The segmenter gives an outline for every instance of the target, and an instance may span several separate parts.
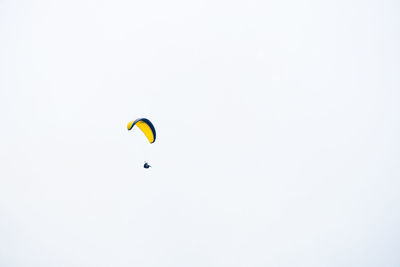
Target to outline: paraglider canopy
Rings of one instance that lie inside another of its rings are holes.
[[[127,126],[127,129],[130,130],[136,125],[144,134],[147,138],[150,143],[154,143],[156,139],[156,132],[154,127],[152,123],[148,119],[144,118],[141,118],[134,121],[129,122]]]

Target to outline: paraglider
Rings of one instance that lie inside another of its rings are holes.
[[[127,126],[127,129],[130,130],[136,125],[144,134],[147,138],[150,143],[154,143],[156,139],[156,132],[154,127],[152,123],[148,119],[144,118],[141,118],[134,121],[129,122]]]
[[[148,169],[148,168],[152,167],[146,162],[144,164],[144,168]]]
[[[143,133],[146,137],[150,144],[154,143],[156,139],[156,132],[154,127],[152,123],[148,119],[144,118],[140,118],[138,119],[137,119],[128,123],[127,128],[129,132],[131,130],[135,127],[133,126],[137,126]],[[145,161],[144,168],[147,169],[151,167],[147,162],[146,163]]]

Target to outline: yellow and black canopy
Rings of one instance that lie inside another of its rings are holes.
[[[141,118],[134,121],[129,122],[127,126],[127,129],[130,130],[136,125],[144,134],[146,136],[150,143],[154,143],[156,139],[156,132],[154,127],[152,123],[148,119],[144,118]]]

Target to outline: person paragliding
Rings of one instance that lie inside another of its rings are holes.
[[[144,164],[144,168],[147,169],[151,167],[146,161]]]
[[[156,132],[154,127],[152,123],[148,119],[144,118],[139,118],[139,119],[129,122],[127,126],[128,131],[132,130],[134,126],[137,126],[144,134],[148,140],[150,144],[154,143],[156,139]],[[146,161],[144,164],[144,168],[147,169],[151,167]]]

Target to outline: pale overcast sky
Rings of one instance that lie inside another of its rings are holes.
[[[0,267],[113,267],[117,266],[158,267],[242,267],[400,266],[400,260],[400,2],[395,0],[347,1],[229,1],[215,0],[193,1],[174,0],[124,1],[36,1],[0,0]],[[126,123],[140,117],[146,117],[155,124],[158,139],[151,146],[139,131],[127,132]],[[154,167],[148,170],[142,168],[145,159]]]

